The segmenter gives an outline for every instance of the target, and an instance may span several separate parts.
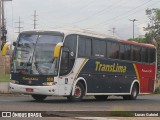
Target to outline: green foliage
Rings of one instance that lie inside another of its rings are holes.
[[[145,38],[136,38],[133,40],[134,39],[129,39],[129,41],[135,41],[141,43],[153,44],[157,46],[157,64],[159,71],[160,69],[160,9],[156,8],[156,9],[154,8],[152,9],[148,9],[146,10],[146,14],[149,20],[148,26],[145,28],[144,29],[147,33],[145,34]],[[155,40],[156,42],[153,41]]]
[[[0,74],[0,82],[9,82],[10,78],[10,75],[8,74]]]
[[[130,38],[130,39],[127,40],[130,41],[134,41],[140,43],[148,43],[145,38],[135,38],[134,40]]]
[[[156,44],[152,41],[154,39],[158,42],[160,42],[160,9],[156,8],[157,9],[154,8],[152,9],[148,9],[146,10],[146,14],[149,20],[148,26],[145,28],[145,31],[147,31],[146,36],[145,34],[146,40],[150,43]]]
[[[160,85],[159,87],[155,89],[155,94],[160,94]]]
[[[135,114],[129,111],[113,111],[109,114],[112,116],[117,117],[133,117],[134,115]]]

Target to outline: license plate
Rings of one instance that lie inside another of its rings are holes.
[[[35,91],[31,88],[26,88],[26,92],[32,92]]]

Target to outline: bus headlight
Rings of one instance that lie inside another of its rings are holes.
[[[54,85],[54,82],[46,82],[42,83],[44,86],[50,86]]]
[[[11,83],[15,84],[19,84],[19,82],[15,80],[10,80]]]

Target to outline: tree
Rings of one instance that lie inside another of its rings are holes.
[[[136,38],[133,40],[133,38],[129,38],[131,39],[128,39],[128,41],[133,41],[140,43],[148,43],[146,40],[146,38]]]
[[[133,39],[135,40],[131,39],[128,40],[132,41],[135,41],[141,43],[146,43],[155,45],[157,48],[157,64],[159,71],[160,69],[160,9],[156,8],[152,8],[154,9],[146,9],[146,14],[149,20],[149,22],[147,26],[147,27],[144,28],[144,29],[147,33],[145,34],[145,38],[140,39],[138,38]]]
[[[157,46],[157,43],[160,43],[160,9],[156,8],[156,9],[154,8],[152,9],[148,9],[146,10],[146,14],[149,20],[148,26],[145,28],[143,29],[147,32],[145,36],[146,37],[146,41],[148,41],[148,43],[151,43]]]
[[[157,48],[157,65],[159,70],[160,68],[160,9],[156,8],[156,9],[154,8],[152,9],[148,9],[146,10],[146,14],[149,20],[148,26],[145,28],[145,32],[146,30],[147,32],[145,36],[147,41],[150,43],[154,44]]]

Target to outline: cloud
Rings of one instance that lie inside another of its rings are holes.
[[[140,35],[145,35],[146,31],[144,31],[144,27],[147,27],[147,23],[143,23],[139,25],[138,24],[139,32]]]

